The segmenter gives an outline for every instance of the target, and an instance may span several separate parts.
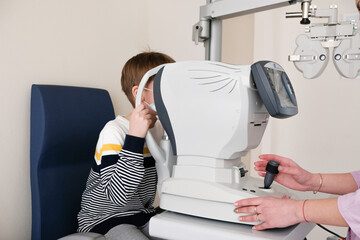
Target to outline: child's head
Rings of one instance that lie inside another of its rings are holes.
[[[157,52],[143,52],[133,57],[127,61],[122,70],[121,83],[122,89],[126,95],[133,107],[135,107],[135,100],[137,89],[144,74],[149,70],[157,66],[162,64],[176,62],[172,58],[165,54]]]

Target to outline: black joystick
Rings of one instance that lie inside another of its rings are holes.
[[[278,166],[280,165],[279,162],[272,160],[271,160],[267,163],[266,168],[266,174],[264,180],[264,187],[265,189],[269,189],[272,183],[273,182],[276,175],[277,173],[278,175]]]

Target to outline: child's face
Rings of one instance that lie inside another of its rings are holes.
[[[153,91],[153,81],[149,81],[145,87],[147,89],[144,89],[142,96],[144,97],[146,102],[149,104],[155,103],[154,102],[153,93],[152,89]],[[150,90],[147,90],[148,89]]]

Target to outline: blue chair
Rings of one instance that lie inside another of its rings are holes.
[[[32,240],[48,240],[57,239],[76,232],[78,227],[77,220],[77,215],[80,209],[81,198],[90,170],[99,133],[107,122],[115,118],[113,106],[109,94],[106,90],[90,88],[52,85],[33,85],[31,92],[31,121],[30,162],[32,206]]]

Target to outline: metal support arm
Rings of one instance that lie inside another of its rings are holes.
[[[300,0],[253,0],[249,1],[229,0],[223,0],[219,1],[213,0],[208,0],[207,4],[200,7],[200,20],[193,28],[193,40],[196,44],[203,41],[206,49],[206,60],[221,61],[222,33],[222,20],[224,19],[231,18],[261,11],[268,10],[293,4]],[[311,0],[301,0],[304,1],[308,2]]]

